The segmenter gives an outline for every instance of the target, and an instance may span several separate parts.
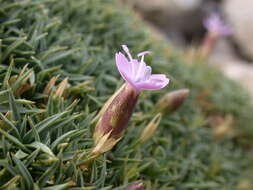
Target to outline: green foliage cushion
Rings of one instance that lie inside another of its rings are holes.
[[[205,62],[195,59],[191,65],[184,56],[168,47],[164,40],[158,38],[126,7],[114,0],[0,0],[0,76],[1,80],[0,103],[0,189],[74,189],[122,189],[125,184],[139,180],[144,182],[148,189],[181,190],[210,190],[214,189],[229,190],[245,188],[251,189],[248,172],[251,152],[244,147],[250,142],[253,135],[253,114],[247,93],[236,84],[226,78],[218,71],[209,67]],[[134,53],[150,49],[154,54],[146,57],[147,63],[151,65],[155,73],[165,73],[171,80],[171,84],[162,91],[146,91],[141,95],[138,105],[123,139],[113,150],[96,159],[86,168],[80,167],[88,158],[88,154],[93,145],[92,134],[94,127],[92,120],[105,102],[123,82],[116,68],[114,56],[122,44],[127,44]],[[153,116],[150,113],[155,103],[167,92],[181,88],[190,88],[190,96],[177,113],[164,117],[155,135],[145,145],[135,145],[141,133]],[[232,135],[224,135],[218,139],[212,135],[215,127],[210,121],[216,116],[223,118],[233,117]],[[48,87],[54,76],[57,82]],[[63,79],[69,83],[63,88]],[[45,88],[51,92],[46,93]],[[66,89],[61,93],[61,89]]]

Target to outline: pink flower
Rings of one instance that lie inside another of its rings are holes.
[[[232,32],[229,26],[227,26],[217,13],[212,13],[209,17],[204,20],[204,25],[207,30],[212,33],[220,36],[224,36],[231,35],[232,33]]]
[[[146,65],[144,58],[145,54],[150,53],[147,51],[143,52],[137,55],[142,58],[139,60],[133,59],[126,45],[122,45],[123,49],[128,56],[129,60],[120,52],[115,54],[117,67],[121,75],[126,82],[105,104],[101,110],[98,117],[99,119],[95,128],[93,136],[94,140],[94,147],[92,151],[92,155],[99,155],[103,153],[112,149],[123,136],[124,130],[127,126],[133,112],[139,96],[141,90],[155,90],[160,89],[164,87],[169,83],[169,79],[165,75],[161,74],[151,74],[151,67]],[[133,189],[142,189],[142,183],[135,183],[130,186],[132,190]]]
[[[157,90],[163,88],[169,83],[169,79],[163,74],[152,74],[152,69],[149,65],[148,67],[144,61],[144,58],[145,54],[151,53],[149,51],[145,51],[141,53],[137,54],[139,55],[137,56],[142,58],[140,60],[136,59],[133,59],[131,55],[127,46],[126,45],[122,45],[123,50],[125,51],[128,56],[128,60],[126,57],[123,53],[120,52],[115,54],[116,64],[118,69],[120,73],[123,78],[128,84],[139,92],[143,90]]]

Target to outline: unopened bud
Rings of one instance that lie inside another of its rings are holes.
[[[55,93],[55,97],[62,97],[62,96],[64,92],[68,86],[68,78],[65,78],[59,85]]]
[[[181,106],[188,95],[189,93],[189,89],[179,89],[181,90],[176,90],[168,93],[161,98],[155,106],[154,109],[155,113],[159,113],[159,112],[163,114],[170,113],[174,112],[175,111]]]
[[[15,94],[19,96],[23,94],[25,92],[34,87],[34,85],[26,84],[22,86],[16,90]]]
[[[109,150],[121,139],[123,132],[127,125],[133,112],[135,106],[137,102],[139,94],[135,89],[128,85],[125,85],[113,98],[109,101],[101,114],[101,116],[95,128],[94,134],[93,136],[95,144],[92,154],[100,154],[105,152]]]
[[[131,183],[126,186],[123,190],[145,190],[145,187],[143,183],[141,182],[133,182],[135,183]]]
[[[140,138],[140,142],[142,143],[146,142],[149,138],[153,136],[157,128],[158,127],[161,120],[162,114],[160,113],[158,113],[149,123],[145,129],[143,131]]]
[[[56,76],[55,76],[50,79],[43,92],[43,94],[49,95],[58,78],[60,76],[58,75]]]
[[[214,127],[212,132],[214,136],[214,137],[219,138],[221,138],[225,136],[233,136],[234,131],[233,130],[232,126],[233,122],[233,117],[230,115],[229,115],[225,117],[224,120],[215,127]]]
[[[123,84],[112,96],[108,99],[99,112],[96,116],[92,121],[91,123],[92,123],[96,122],[100,117],[101,119],[101,117],[105,111],[111,103],[114,98],[120,93],[118,92],[121,92],[124,87],[125,89],[126,84]]]
[[[18,75],[14,75],[10,77],[9,82],[10,85],[13,85],[16,81],[18,77]]]

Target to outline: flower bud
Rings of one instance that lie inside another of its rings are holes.
[[[67,89],[69,85],[68,80],[68,78],[66,78],[62,81],[61,81],[54,94],[54,98],[60,98],[64,96],[65,94],[66,96],[66,89]]]
[[[64,93],[68,86],[68,78],[65,78],[59,85],[57,89],[56,90],[56,91],[54,95],[56,97],[62,97]]]
[[[131,183],[126,186],[123,190],[145,190],[144,184],[141,182],[133,182],[135,183]]]
[[[59,75],[52,77],[46,86],[43,92],[43,94],[49,95],[52,89],[60,75]]]
[[[188,95],[189,93],[189,89],[179,89],[181,90],[176,90],[168,93],[161,98],[156,105],[155,104],[154,111],[155,113],[159,113],[159,112],[163,114],[170,113],[174,112],[175,111],[181,106]]]
[[[99,112],[96,116],[91,122],[92,123],[96,122],[103,114],[108,107],[112,101],[119,93],[119,91],[120,93],[122,89],[125,88],[126,84],[123,84],[112,96],[108,99]]]
[[[153,136],[161,120],[162,115],[163,114],[159,113],[157,114],[156,114],[154,118],[151,120],[147,126],[143,131],[140,138],[140,142],[142,143],[146,142],[149,138]]]
[[[121,139],[123,131],[126,127],[131,116],[138,99],[139,93],[133,88],[129,85],[125,85],[107,104],[103,109],[104,109],[98,122],[95,128],[93,139],[94,137],[95,146],[92,152],[94,154],[100,154],[105,152],[109,150]]]
[[[233,117],[230,115],[227,116],[219,123],[214,127],[213,128],[212,132],[214,137],[218,139],[220,138],[224,138],[225,136],[230,137],[228,136],[233,136],[235,132],[233,129],[232,124],[233,126]]]

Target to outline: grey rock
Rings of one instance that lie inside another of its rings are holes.
[[[236,55],[233,48],[231,48],[231,44],[226,40],[222,39],[224,40],[219,40],[214,49],[211,56],[209,57],[209,61],[212,65],[217,67],[229,78],[233,80],[235,80],[248,90],[251,96],[252,101],[253,103],[253,64],[244,60],[240,59],[240,57],[236,56]]]
[[[246,56],[250,59],[253,60],[253,0],[226,0],[223,6],[224,12],[229,22],[233,32],[233,37],[235,41],[235,42],[239,47],[242,54]]]

